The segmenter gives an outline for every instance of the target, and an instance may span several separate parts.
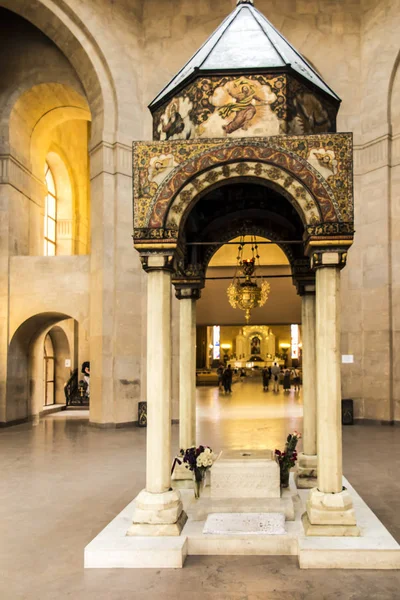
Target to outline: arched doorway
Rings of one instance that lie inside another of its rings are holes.
[[[39,417],[46,407],[65,405],[64,387],[74,369],[78,369],[80,363],[88,359],[88,345],[85,333],[76,320],[69,315],[58,313],[47,312],[34,315],[25,320],[17,329],[11,339],[9,346],[5,416],[5,423],[16,423]]]
[[[54,404],[59,405],[65,405],[65,397],[64,388],[73,371],[76,367],[77,359],[77,348],[74,348],[77,344],[78,340],[75,335],[76,323],[69,319],[49,329],[45,334],[44,345],[44,369],[45,373],[44,382],[44,407]],[[70,336],[75,357],[72,353],[69,338]]]

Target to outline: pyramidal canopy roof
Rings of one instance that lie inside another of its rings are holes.
[[[199,75],[203,72],[217,71],[216,72],[237,70],[242,71],[247,69],[258,70],[273,68],[290,68],[326,93],[337,101],[341,100],[329,87],[309,64],[277,30],[253,5],[253,0],[238,0],[236,9],[229,15],[181,70],[150,104],[150,108],[155,107],[195,73]]]

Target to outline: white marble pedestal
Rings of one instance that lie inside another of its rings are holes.
[[[229,451],[222,451],[211,470],[211,490],[210,495],[212,499],[223,498],[254,498],[267,499],[280,498],[280,473],[279,466],[273,457],[273,452],[269,450],[231,450]]]
[[[85,549],[84,568],[182,568],[187,555],[281,555],[298,556],[300,569],[400,569],[400,546],[380,522],[347,481],[343,480],[352,497],[361,533],[360,537],[309,537],[305,536],[301,519],[308,496],[308,490],[300,490],[295,505],[295,519],[291,522],[286,522],[286,533],[282,535],[251,535],[239,533],[235,535],[203,534],[206,519],[195,522],[191,517],[193,506],[200,501],[195,499],[192,490],[182,490],[182,501],[189,518],[180,536],[174,537],[130,537],[125,534],[131,523],[135,502],[130,503]],[[293,474],[289,484],[294,487]]]
[[[212,495],[212,485],[204,488],[199,499],[192,503],[188,508],[189,512],[188,515],[191,520],[196,522],[206,520],[208,516],[214,513],[283,513],[287,521],[293,521],[295,517],[296,504],[299,500],[298,493],[293,477],[291,477],[289,487],[284,489],[279,497],[272,498],[248,497],[216,497]]]

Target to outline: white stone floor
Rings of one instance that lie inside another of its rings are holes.
[[[173,600],[397,600],[400,596],[400,573],[393,571],[301,571],[296,556],[188,556],[184,570],[83,570],[83,549],[138,493],[145,481],[145,429],[100,430],[89,426],[84,414],[70,416],[68,412],[48,416],[37,425],[27,424],[0,431],[0,451],[2,470],[0,485],[0,600],[62,600],[66,599],[121,600]],[[219,395],[213,388],[199,388],[198,393],[198,439],[213,446],[238,448],[247,443],[260,448],[282,444],[288,431],[294,428],[301,429],[301,396],[263,393],[259,382],[234,385],[232,396]],[[376,426],[355,426],[343,428],[344,472],[356,489],[398,541],[400,537],[399,501],[400,493],[400,429]],[[174,451],[178,443],[178,425],[173,425]]]

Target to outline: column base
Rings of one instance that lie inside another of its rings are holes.
[[[183,528],[188,518],[186,513],[182,511],[176,523],[168,524],[158,524],[138,523],[134,523],[129,529],[126,534],[128,536],[149,536],[154,537],[169,536],[167,537],[176,536],[180,536]]]
[[[302,514],[302,520],[305,536],[339,537],[356,537],[360,536],[360,532],[359,528],[355,525],[312,525],[309,520],[307,513]]]
[[[323,535],[327,536],[336,535],[359,535],[359,531],[356,525],[356,519],[352,499],[348,491],[344,488],[341,492],[335,493],[325,493],[318,490],[318,488],[313,488],[310,492],[307,502],[306,509],[308,533],[305,535]]]
[[[183,511],[183,507],[179,491],[172,489],[163,493],[151,493],[143,489],[135,499],[135,506],[132,526],[126,534],[130,535],[179,535],[186,520],[186,515],[181,518]]]
[[[317,455],[307,455],[303,453],[299,453],[298,458],[297,470],[295,474],[295,481],[297,488],[304,489],[309,489],[317,487]]]

